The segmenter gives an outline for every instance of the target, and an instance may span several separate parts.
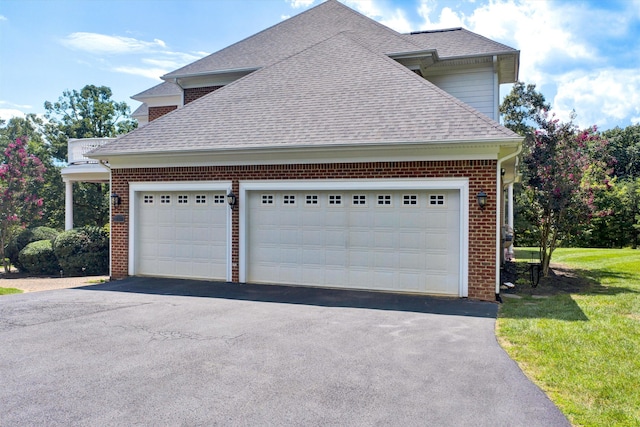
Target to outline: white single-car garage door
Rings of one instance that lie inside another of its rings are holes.
[[[460,190],[447,190],[335,191],[276,191],[260,190],[248,191],[246,267],[246,281],[260,283],[278,283],[454,295],[461,295],[460,261]]]
[[[224,191],[176,191],[172,192],[150,191],[136,191],[135,234],[135,265],[134,274],[167,277],[195,278],[227,280],[227,215],[228,207]]]

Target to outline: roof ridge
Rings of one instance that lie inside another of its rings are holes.
[[[318,11],[323,8],[327,8],[327,10],[341,11],[350,15],[359,22],[365,22],[384,32],[386,38],[390,40],[395,40],[399,48],[399,52],[384,52],[387,53],[400,53],[405,51],[422,50],[419,44],[411,40],[404,35],[357,11],[336,0],[327,0],[285,20],[283,20],[260,31],[221,49],[180,68],[163,75],[161,78],[166,80],[179,77],[185,72],[181,71],[190,68],[199,63],[204,64],[214,55],[219,56],[252,42],[257,41],[266,33],[272,31],[277,27],[284,25],[286,26],[281,28],[295,27],[297,21],[311,13],[323,13]],[[265,66],[271,63],[252,64],[256,68]]]
[[[166,75],[161,76],[162,79],[173,74],[176,74],[176,72],[190,66],[195,63],[205,59],[215,54],[228,50],[237,45],[246,41],[257,37],[263,33],[268,31],[284,22],[294,19],[306,13],[321,7],[325,5],[337,1],[335,0],[327,0],[320,3],[288,18],[272,25],[246,37],[220,49],[206,56],[177,69],[165,74]]]

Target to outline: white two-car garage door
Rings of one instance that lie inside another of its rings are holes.
[[[334,191],[277,191],[259,190],[247,191],[248,205],[246,212],[246,282],[296,284],[346,288],[400,291],[463,296],[461,285],[461,250],[460,191],[455,189],[444,190]]]
[[[228,207],[224,191],[136,191],[135,196],[136,201],[135,219],[134,274],[139,275],[226,280],[228,257],[227,223]]]

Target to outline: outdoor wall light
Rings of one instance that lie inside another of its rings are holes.
[[[477,195],[477,201],[480,208],[480,209],[484,209],[487,203],[487,195],[484,191],[480,191]]]
[[[121,197],[114,192],[115,193],[112,193],[110,197],[112,202],[112,205],[115,207],[119,206],[121,203]]]
[[[237,203],[237,199],[236,195],[233,192],[229,192],[227,195],[227,201],[232,210],[233,210]]]

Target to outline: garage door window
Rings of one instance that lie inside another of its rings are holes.
[[[178,204],[188,204],[188,195],[178,195],[178,200],[177,198]]]
[[[206,204],[207,200],[206,199],[206,195],[196,195],[195,198],[195,203],[198,204]]]
[[[154,203],[154,199],[153,195],[144,195],[143,202],[145,204],[152,204]]]
[[[405,194],[404,196],[403,194],[403,205],[406,206],[418,206],[418,199],[417,195],[409,195]]]
[[[445,201],[446,201],[445,195],[441,194],[437,194],[439,195],[430,195],[429,198],[429,205],[432,206],[436,206],[445,207],[446,205]]]
[[[352,204],[355,205],[362,206],[366,205],[366,195],[353,195],[352,200]]]
[[[161,194],[160,199],[161,204],[170,204],[171,202],[171,196],[169,195],[162,195]]]
[[[286,205],[295,205],[296,198],[295,195],[284,195],[283,198],[283,204]]]
[[[274,203],[274,195],[270,194],[263,194],[261,197],[261,204],[264,205],[273,205]]]
[[[342,205],[342,196],[340,195],[339,195],[332,194],[328,195],[328,201],[329,205],[333,205],[334,206],[338,205]]]
[[[392,206],[392,196],[390,195],[378,195],[377,198],[377,205],[380,206]]]
[[[226,196],[224,195],[214,195],[213,199],[213,203],[216,204],[224,204]]]
[[[306,195],[305,201],[306,205],[313,205],[317,206],[319,202],[319,198],[318,195]]]

